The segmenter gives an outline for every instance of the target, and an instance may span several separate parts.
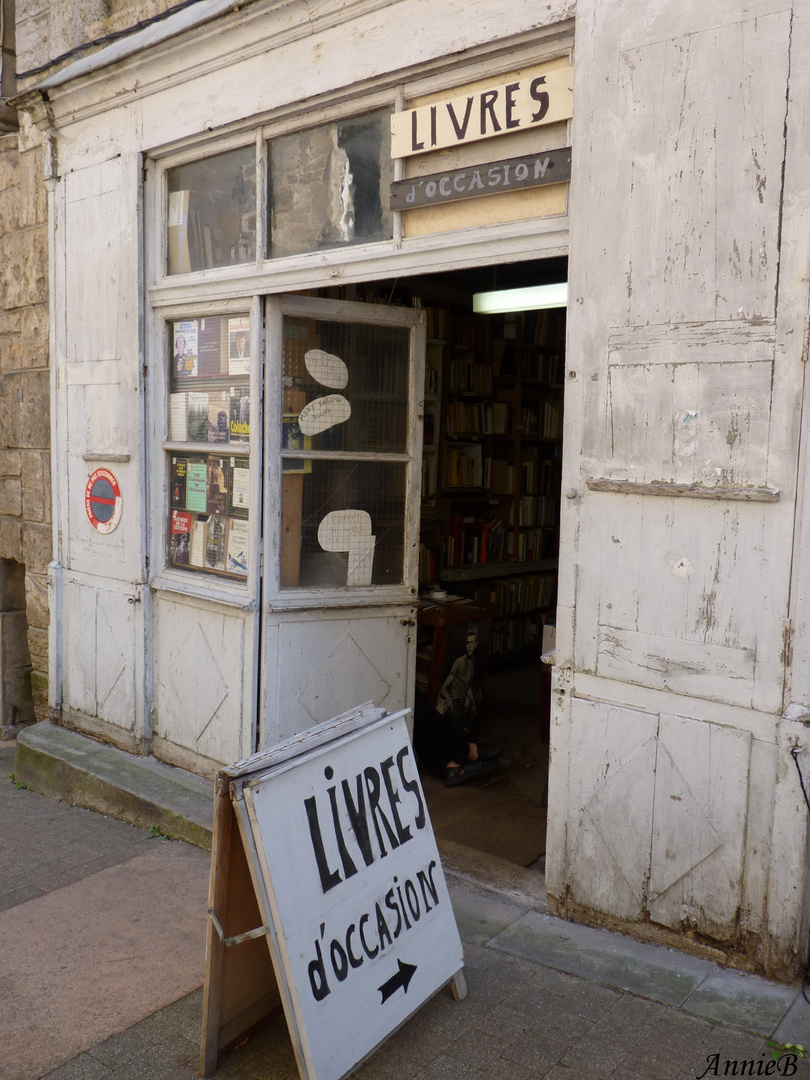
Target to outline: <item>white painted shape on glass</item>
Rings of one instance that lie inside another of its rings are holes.
[[[307,404],[302,410],[299,416],[299,426],[302,433],[307,436],[316,435],[338,424],[346,422],[351,415],[351,407],[347,399],[341,395],[335,394],[315,399]]]

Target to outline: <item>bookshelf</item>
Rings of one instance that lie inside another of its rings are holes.
[[[540,650],[544,623],[552,618],[556,599],[562,432],[565,311],[557,310],[485,317],[447,310],[439,318],[428,316],[429,327],[441,327],[441,339],[428,339],[426,372],[424,470],[420,563],[420,590],[432,583],[493,612],[491,658],[510,658]]]

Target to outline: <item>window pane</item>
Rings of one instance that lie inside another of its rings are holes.
[[[168,173],[168,275],[184,273],[210,268],[246,263],[255,259],[256,241],[255,146],[227,152],[171,169]]]
[[[232,442],[245,443],[249,442],[250,320],[248,313],[234,316],[217,316],[174,321],[171,325],[170,396],[169,439],[174,442]]]
[[[169,564],[187,569],[244,578],[248,572],[250,493],[249,437],[250,433],[250,320],[247,314],[180,320],[171,323],[168,434],[171,442],[217,444],[211,451],[167,452],[169,488]]]
[[[247,459],[215,455],[197,456],[175,454],[170,457],[170,498],[169,561],[173,565],[191,569],[245,577],[248,571],[249,463]]]
[[[386,110],[273,139],[269,146],[269,207],[268,252],[272,258],[353,244],[392,238],[392,215],[388,205],[388,190],[393,177],[393,166],[390,155],[390,112]]]
[[[286,444],[284,448],[356,452],[407,452],[407,434],[409,358],[410,331],[403,327],[345,323],[287,316],[284,321],[284,396],[285,432],[290,432],[292,420],[297,416],[304,441],[297,447]]]
[[[404,521],[406,474],[406,464],[331,460],[285,459],[282,479],[281,584],[284,588],[307,587],[336,587],[395,584],[402,583],[404,574]]]

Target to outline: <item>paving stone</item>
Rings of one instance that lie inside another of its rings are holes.
[[[553,917],[530,911],[492,940],[491,946],[554,968],[578,975],[600,984],[628,991],[671,1004],[680,1004],[712,973],[719,970],[714,964],[657,946],[640,943],[618,934],[569,923]]]
[[[468,889],[450,885],[449,892],[459,932],[465,942],[484,944],[522,916],[524,909],[517,905],[502,901],[492,894],[483,895]]]
[[[622,996],[621,992],[578,978],[569,977],[563,979],[559,984],[566,1010],[579,1016],[596,1022],[613,1008],[618,999]],[[541,987],[542,979],[532,979],[531,985]]]
[[[483,1070],[478,1080],[541,1080],[545,1073],[527,1069],[511,1061],[501,1059]]]
[[[773,1038],[782,1043],[788,1042],[802,1045],[810,1051],[810,1003],[799,993],[773,1033]]]
[[[598,1039],[587,1042],[582,1041],[567,1049],[559,1063],[576,1072],[593,1077],[610,1077],[618,1067],[626,1062],[633,1048],[608,1042]]]
[[[683,1004],[684,1010],[767,1035],[774,1032],[796,998],[796,988],[774,983],[762,978],[730,969],[714,972],[700,984]]]
[[[476,1067],[483,1067],[491,1064],[503,1054],[510,1044],[506,1039],[478,1030],[474,1030],[459,1038],[448,1047],[447,1054],[471,1068]]]
[[[510,1009],[506,1004],[501,1004],[484,1016],[481,1022],[481,1030],[501,1037],[511,1043],[532,1026],[532,1018],[524,1012]]]
[[[637,1027],[645,1026],[654,1021],[655,1017],[666,1007],[638,996],[626,993],[622,993],[617,995],[608,1013],[605,1014],[605,1019],[614,1026],[625,1025]]]
[[[64,1065],[47,1074],[44,1080],[108,1080],[112,1075],[111,1070],[105,1064],[85,1053],[80,1055]]]
[[[504,1054],[505,1059],[513,1061],[527,1069],[544,1072],[561,1060],[567,1048],[564,1043],[530,1030],[511,1044]]]
[[[445,1055],[441,1055],[433,1060],[426,1068],[415,1075],[418,1080],[459,1080],[459,1063],[458,1059]],[[463,1067],[463,1075],[470,1080],[475,1080],[482,1075],[482,1068],[465,1063]],[[380,1077],[383,1074],[372,1074]]]
[[[582,1072],[563,1065],[556,1065],[546,1075],[546,1080],[590,1080],[592,1074],[589,1072]]]
[[[594,1022],[571,1011],[567,1007],[567,1002],[560,1006],[549,1005],[534,1021],[530,1029],[534,1032],[545,1035],[569,1045],[573,1045],[588,1034],[594,1026]]]

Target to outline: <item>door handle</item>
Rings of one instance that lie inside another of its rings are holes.
[[[400,621],[402,626],[412,626],[417,625],[413,619],[402,619]]]

